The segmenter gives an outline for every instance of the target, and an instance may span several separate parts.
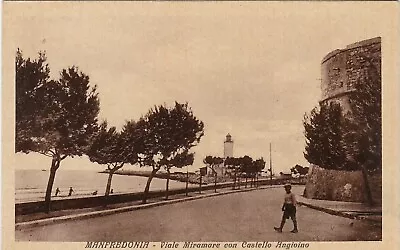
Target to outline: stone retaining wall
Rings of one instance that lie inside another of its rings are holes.
[[[318,199],[338,201],[365,202],[366,201],[364,180],[361,171],[342,171],[326,169],[313,165],[309,175],[304,193],[304,197],[312,199]],[[369,182],[372,192],[374,201],[381,202],[382,196],[381,190],[382,182],[380,173],[369,177]]]

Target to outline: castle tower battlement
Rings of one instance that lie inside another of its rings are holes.
[[[381,37],[365,40],[351,44],[342,49],[337,49],[329,53],[322,59],[321,66],[321,89],[322,93],[321,102],[331,101],[332,100],[339,101],[345,110],[349,110],[349,96],[354,90],[354,85],[366,69],[365,59],[370,60],[374,66],[378,69],[379,73],[381,70]]]

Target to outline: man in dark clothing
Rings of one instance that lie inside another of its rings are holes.
[[[297,202],[295,196],[291,191],[291,184],[287,184],[284,186],[286,193],[284,197],[284,202],[282,208],[283,214],[280,227],[274,227],[274,229],[278,232],[282,232],[282,230],[287,219],[291,218],[293,222],[294,228],[291,232],[293,233],[297,233],[298,232],[296,215],[296,208]]]

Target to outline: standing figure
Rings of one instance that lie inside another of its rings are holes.
[[[293,233],[297,233],[298,232],[296,216],[296,206],[297,202],[295,196],[291,191],[291,184],[287,184],[284,186],[286,193],[284,197],[284,203],[282,207],[283,214],[281,222],[280,227],[274,227],[274,229],[278,232],[282,232],[282,230],[287,219],[291,218],[293,222],[294,228],[291,232]]]
[[[72,188],[73,187],[70,187],[68,196],[71,196],[74,191]]]
[[[55,192],[55,196],[57,196],[60,192],[59,188],[57,187]]]

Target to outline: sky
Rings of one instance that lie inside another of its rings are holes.
[[[205,125],[205,134],[200,143],[191,150],[195,152],[194,169],[202,165],[202,160],[206,155],[223,156],[223,144],[226,134],[230,133],[234,142],[234,156],[239,157],[247,154],[255,159],[262,157],[269,163],[269,144],[272,144],[272,161],[274,172],[287,171],[296,164],[308,166],[303,154],[305,143],[302,123],[304,114],[317,105],[321,97],[320,72],[322,58],[331,51],[361,40],[382,36],[382,23],[374,21],[380,17],[382,9],[360,4],[356,11],[342,3],[327,3],[323,4],[294,2],[290,3],[274,2],[257,3],[253,2],[196,2],[192,3],[176,2],[144,2],[132,3],[126,2],[112,3],[108,2],[30,3],[4,2],[3,9],[4,36],[8,39],[5,48],[12,66],[16,49],[20,47],[25,57],[36,57],[38,51],[46,51],[53,79],[57,78],[61,69],[74,65],[90,77],[91,84],[98,86],[100,102],[100,119],[106,119],[110,125],[121,128],[127,120],[137,120],[155,105],[165,104],[172,107],[174,101],[188,102],[194,113]],[[33,153],[20,154],[16,154],[16,168],[49,169],[50,159]],[[101,169],[84,157],[64,160],[62,167],[68,169]]]

